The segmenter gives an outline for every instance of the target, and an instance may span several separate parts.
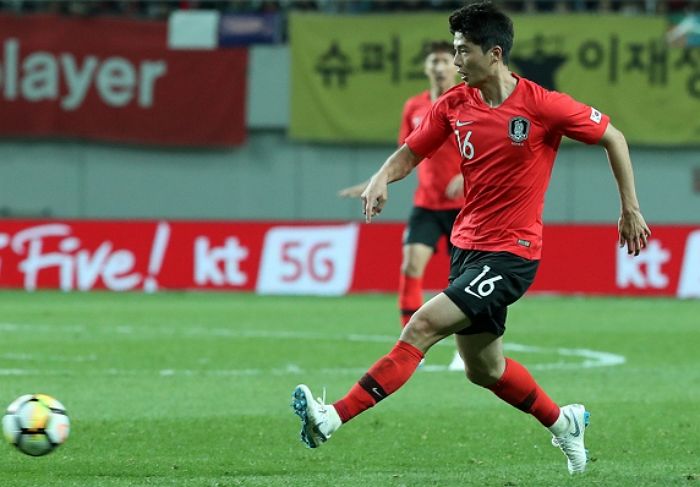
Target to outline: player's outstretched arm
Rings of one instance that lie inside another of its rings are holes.
[[[633,171],[628,146],[624,135],[609,123],[599,143],[606,149],[611,168],[616,181],[621,202],[621,213],[618,224],[620,248],[627,245],[628,254],[638,255],[641,249],[647,247],[647,238],[652,234],[641,213],[636,194]]]
[[[392,154],[372,177],[361,196],[366,222],[370,223],[372,217],[380,213],[388,198],[388,191],[387,187],[389,183],[397,181],[407,176],[412,170],[423,158],[415,153],[404,143],[399,149]]]

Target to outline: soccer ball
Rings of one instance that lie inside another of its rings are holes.
[[[47,454],[67,440],[70,428],[70,423],[64,406],[54,398],[45,394],[27,394],[18,398],[9,405],[2,421],[4,435],[8,442],[16,446],[21,452],[33,456],[39,456]]]

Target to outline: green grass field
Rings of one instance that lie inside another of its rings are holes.
[[[396,339],[398,327],[393,296],[356,296],[341,298],[284,298],[237,294],[78,294],[1,292],[0,297],[0,402],[6,404],[22,393],[45,392],[65,403],[73,424],[69,442],[44,458],[27,457],[8,445],[0,449],[0,486],[405,486],[700,486],[700,301],[527,297],[512,307],[506,341],[512,345],[509,355],[524,363],[558,403],[583,402],[593,414],[586,438],[593,460],[585,476],[569,478],[564,456],[549,444],[548,435],[535,420],[467,382],[462,373],[445,371],[455,349],[450,338],[430,351],[426,365],[395,395],[346,425],[322,449],[308,450],[299,441],[299,422],[289,406],[291,391],[298,382],[308,383],[314,392],[327,388],[329,402],[341,396]]]

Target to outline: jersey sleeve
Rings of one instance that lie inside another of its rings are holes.
[[[406,138],[405,142],[413,152],[424,158],[430,158],[442,145],[445,140],[452,132],[451,126],[448,118],[446,114],[446,104],[442,98],[436,102],[418,127]]]
[[[541,105],[541,118],[550,131],[563,135],[575,140],[589,144],[598,143],[609,123],[609,117],[592,107],[580,102],[565,94],[552,91],[546,93],[544,101]]]
[[[411,118],[413,109],[410,98],[404,105],[401,119],[401,123],[398,136],[398,146],[402,146],[405,140],[411,132]]]

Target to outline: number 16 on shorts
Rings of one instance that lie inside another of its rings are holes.
[[[481,299],[490,295],[495,288],[495,282],[503,279],[503,275],[497,275],[488,279],[483,279],[491,269],[489,265],[484,265],[480,274],[474,278],[464,290],[469,294]]]

